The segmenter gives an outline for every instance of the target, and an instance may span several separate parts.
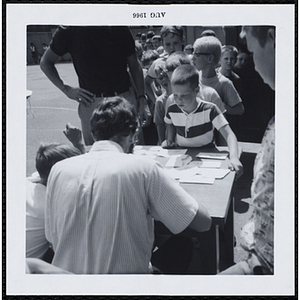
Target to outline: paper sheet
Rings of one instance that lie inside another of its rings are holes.
[[[173,167],[171,168],[181,167],[188,164],[193,159],[188,155],[172,155],[168,161],[165,166],[166,168]]]
[[[196,157],[201,158],[212,159],[225,160],[227,158],[228,154],[229,153],[211,153],[199,152],[196,156]]]
[[[215,180],[214,178],[210,177],[205,177],[201,175],[195,174],[197,175],[195,175],[191,177],[185,178],[181,178],[179,181],[179,183],[187,183],[204,184],[213,184]]]

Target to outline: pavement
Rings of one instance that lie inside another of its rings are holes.
[[[26,171],[26,175],[29,176],[35,171],[35,158],[36,152],[41,143],[55,142],[62,143],[70,143],[64,135],[63,130],[68,122],[80,128],[80,121],[77,112],[77,102],[69,99],[58,89],[50,82],[40,69],[39,65],[29,65],[27,68],[27,89],[32,91],[32,95],[29,98],[27,104],[27,122]],[[234,187],[235,208],[234,217],[234,231],[237,243],[234,252],[234,257],[235,263],[246,258],[247,254],[239,245],[239,233],[241,228],[248,220],[252,210],[251,206],[250,191],[250,187],[252,179],[252,172],[255,153],[246,152],[241,155],[241,160],[244,166],[244,174],[236,183]],[[72,86],[78,86],[78,81],[72,63],[62,63],[56,65],[60,75],[65,82]]]

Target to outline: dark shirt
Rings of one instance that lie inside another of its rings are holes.
[[[127,70],[127,57],[131,56],[135,51],[135,45],[134,40],[128,27],[122,26],[59,26],[54,35],[50,44],[51,50],[57,55],[62,56],[69,52],[73,61],[74,67],[79,79],[79,86],[95,94],[99,95],[105,92],[124,92],[130,89],[130,79]]]

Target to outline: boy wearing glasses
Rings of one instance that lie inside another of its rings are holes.
[[[217,91],[221,98],[224,103],[226,109],[226,113],[230,115],[242,115],[244,111],[244,107],[241,99],[236,89],[234,88],[233,83],[219,72],[217,73],[215,69],[219,61],[221,54],[221,43],[216,37],[212,36],[205,36],[200,38],[195,41],[193,46],[194,50],[193,57],[193,62],[199,72],[200,70],[200,83],[203,85],[209,86],[213,88]]]
[[[243,167],[238,158],[238,149],[237,140],[227,121],[224,116],[215,104],[204,101],[197,97],[199,90],[199,74],[196,68],[191,65],[182,65],[174,70],[171,79],[171,85],[175,103],[171,104],[168,108],[164,119],[167,125],[167,140],[163,142],[162,146],[168,148],[177,145],[181,147],[200,147],[212,144],[214,143],[214,129],[218,130],[226,141],[229,149],[230,157],[230,169],[235,170],[237,174],[237,178],[241,176],[243,172]]]

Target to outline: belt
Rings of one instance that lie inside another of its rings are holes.
[[[98,94],[96,94],[96,97],[102,97],[100,98],[110,97],[117,96],[121,94],[130,91],[128,90],[125,90],[123,91],[116,92],[118,91],[111,92],[105,92]]]

